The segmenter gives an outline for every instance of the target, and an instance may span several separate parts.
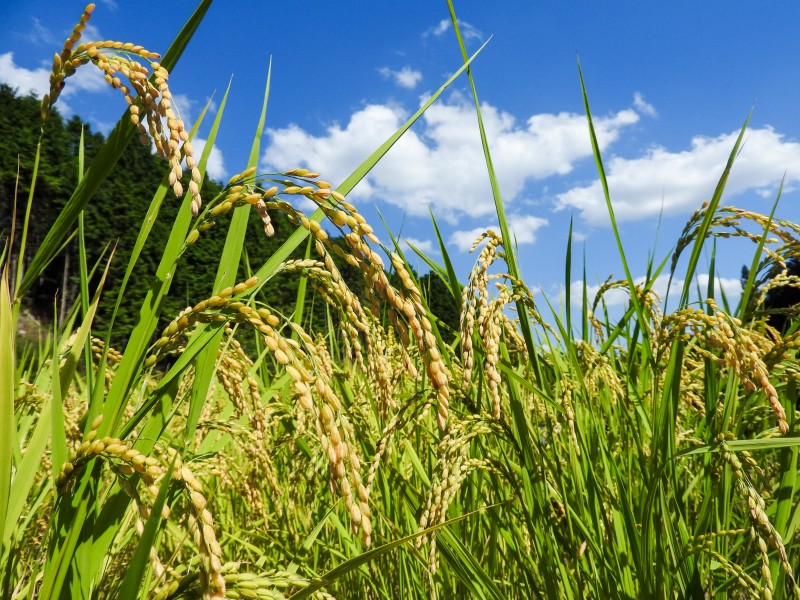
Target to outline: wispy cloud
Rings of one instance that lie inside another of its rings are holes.
[[[482,32],[472,25],[465,21],[459,21],[459,26],[461,33],[465,40],[475,40],[482,41],[484,38]],[[443,19],[434,26],[428,29],[423,33],[423,37],[435,36],[437,37],[443,35],[451,29],[451,23],[450,19]]]
[[[634,94],[634,107],[639,113],[650,117],[654,117],[658,116],[657,111],[654,106],[646,101],[641,93],[637,91]]]
[[[43,25],[39,18],[35,17],[31,17],[32,24],[28,32],[21,37],[29,42],[38,45],[51,45],[56,42],[56,38],[50,30],[50,29]]]
[[[449,19],[442,19],[434,26],[430,28],[423,33],[423,37],[434,36],[440,36],[449,30],[451,24]]]
[[[392,79],[397,86],[407,89],[414,89],[422,79],[422,73],[407,66],[405,66],[398,71],[392,70],[388,67],[383,67],[377,70],[386,79]]]
[[[662,211],[667,215],[685,213],[697,208],[712,195],[739,133],[735,131],[715,137],[696,136],[692,139],[690,149],[673,153],[661,147],[651,148],[644,156],[633,159],[614,157],[607,161],[607,177],[616,219],[621,222],[652,218]],[[784,174],[786,178],[785,184],[797,184],[800,178],[800,144],[787,140],[770,127],[749,130],[725,188],[726,198],[749,192],[769,197],[775,194]],[[557,208],[576,208],[587,222],[594,225],[608,225],[608,215],[599,180],[589,185],[573,188],[557,196]]]
[[[382,200],[400,207],[410,215],[425,215],[430,207],[443,218],[452,222],[463,216],[478,218],[493,214],[495,210],[473,106],[456,95],[448,101],[436,103],[427,110],[421,120],[398,141],[376,167],[353,189],[352,198]],[[527,182],[570,173],[577,162],[591,156],[591,147],[586,131],[585,115],[572,113],[537,114],[520,123],[511,115],[485,102],[481,108],[496,170],[505,201],[510,206],[523,200],[523,191]],[[269,142],[262,158],[263,167],[279,170],[296,166],[308,166],[336,182],[342,181],[372,152],[401,126],[407,114],[403,108],[389,104],[370,104],[351,115],[348,124],[333,123],[317,136],[295,125],[267,131]],[[601,149],[605,149],[619,137],[624,129],[639,120],[639,115],[630,108],[610,115],[597,117],[595,123]]]

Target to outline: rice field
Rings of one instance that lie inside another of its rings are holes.
[[[585,89],[587,125],[619,250],[621,280],[605,282],[595,298],[582,297],[582,310],[554,311],[521,280],[487,146],[487,177],[492,183],[500,226],[474,242],[474,267],[464,282],[456,275],[441,237],[442,264],[430,263],[460,309],[460,328],[450,333],[432,311],[400,246],[382,242],[346,195],[457,77],[471,77],[463,44],[464,65],[408,121],[336,189],[321,174],[290,165],[280,174],[257,170],[260,135],[253,136],[251,158],[215,197],[201,197],[200,188],[223,110],[219,110],[202,153],[193,152],[191,131],[172,111],[169,72],[208,8],[203,2],[163,57],[135,44],[83,40],[91,4],[52,64],[51,89],[40,105],[44,124],[76,69],[99,68],[130,108],[84,173],[42,244],[28,248],[26,233],[36,174],[0,250],[0,584],[3,598],[265,598],[800,598],[798,524],[797,348],[800,344],[795,307],[774,305],[775,290],[800,284],[788,265],[800,255],[800,225],[720,204],[742,137],[735,144],[714,195],[691,216],[670,255],[651,263],[646,283],[635,285],[616,226]],[[163,202],[182,202],[126,347],[109,347],[110,333],[93,325],[104,284],[90,288],[90,272],[108,265],[81,264],[81,291],[70,314],[36,344],[16,335],[26,294],[74,231],[82,244],[81,212],[112,170],[128,139],[152,145],[164,161],[164,177],[144,215],[124,281],[128,281]],[[161,305],[188,246],[202,243],[211,225],[228,230],[213,287],[178,315],[161,315]],[[696,300],[696,280],[705,253],[733,237],[751,241],[753,250],[741,300],[733,307],[711,281]],[[257,214],[268,237],[278,215],[297,226],[283,246],[244,281],[234,280],[251,211]],[[269,305],[268,282],[281,273],[304,279],[293,316],[281,314]],[[314,331],[303,314],[311,292],[322,298],[339,326]],[[664,272],[686,283],[668,313],[651,284]],[[603,294],[620,289],[630,297],[621,319],[609,317]],[[366,287],[363,298],[353,293],[341,272],[344,263],[356,268]],[[571,231],[564,249],[566,274],[573,272]],[[307,259],[290,258],[303,243],[311,243]],[[268,86],[257,132],[263,130]],[[338,231],[345,244],[333,243],[330,231]]]

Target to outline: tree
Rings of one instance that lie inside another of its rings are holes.
[[[788,330],[800,311],[800,260],[796,257],[792,257],[785,261],[785,272],[782,266],[775,264],[767,273],[761,285],[760,290],[769,285],[761,307],[756,307],[759,311],[767,315],[767,324],[784,334]],[[742,284],[744,287],[749,275],[749,269],[742,267]],[[774,283],[779,276],[785,282],[781,283]]]

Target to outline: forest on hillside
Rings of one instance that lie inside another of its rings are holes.
[[[110,256],[111,261],[96,319],[97,330],[107,332],[130,254],[152,197],[169,167],[146,146],[133,142],[126,149],[110,177],[85,209],[84,222],[88,263],[95,266],[92,284],[96,286]],[[67,120],[55,110],[45,125],[42,154],[29,215],[27,249],[38,247],[78,183],[78,150],[82,133],[86,169],[105,138],[75,114]],[[0,87],[0,247],[8,241],[16,206],[17,231],[21,229],[25,213],[40,127],[40,100],[32,96],[20,97],[7,84]],[[210,295],[226,233],[227,220],[223,218],[196,243],[188,247],[165,302],[162,319],[164,325],[186,307]],[[138,309],[144,298],[180,204],[169,198],[164,202],[123,297],[109,336],[111,344],[122,348],[138,317]],[[63,322],[79,294],[78,244],[74,236],[25,298],[25,309],[38,321],[49,326],[54,316]],[[253,212],[237,281],[243,281],[272,255],[295,229],[282,214],[273,219],[275,234],[266,238],[259,217]],[[458,330],[458,306],[446,285],[432,272],[419,277],[419,283],[433,313],[441,320],[444,339],[453,339],[449,330]],[[299,278],[277,274],[263,290],[261,300],[276,311],[288,316],[295,310]],[[317,331],[329,323],[325,303],[318,293],[306,298],[305,319]],[[363,276],[344,261],[338,265],[349,287],[363,300]],[[200,193],[208,199],[220,193],[223,184],[206,178]],[[21,240],[17,234],[11,254],[15,267]],[[305,250],[302,246],[293,257],[302,258]],[[24,257],[30,259],[30,249]]]

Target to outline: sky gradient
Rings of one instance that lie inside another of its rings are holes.
[[[800,222],[800,110],[800,36],[800,6],[787,2],[696,3],[681,1],[660,5],[623,1],[611,4],[502,1],[492,3],[467,1],[454,3],[470,51],[492,37],[473,69],[500,189],[517,239],[525,281],[557,306],[565,288],[564,258],[569,222],[573,218],[576,264],[569,278],[577,300],[584,255],[590,291],[609,276],[624,277],[593,159],[577,70],[580,58],[622,240],[635,278],[643,275],[651,255],[659,262],[670,253],[687,219],[713,192],[740,129],[752,108],[749,130],[722,203],[768,214],[785,176],[777,217]],[[233,76],[232,89],[208,173],[221,180],[245,167],[265,85],[268,63],[272,58],[272,80],[260,167],[267,171],[309,166],[337,185],[408,118],[462,63],[445,2],[411,1],[401,3],[305,2],[301,11],[290,4],[216,0],[169,81],[182,116],[189,124],[210,97],[214,107]],[[497,224],[468,82],[462,75],[349,195],[383,239],[379,212],[393,231],[440,260],[428,210],[436,216],[458,273],[464,280],[476,257],[466,252],[477,234]],[[0,1],[5,17],[0,26],[0,80],[23,92],[44,93],[52,58],[82,12],[83,2]],[[143,12],[140,4],[100,0],[86,37],[130,41],[162,53],[192,11],[193,2],[164,3]],[[69,80],[57,107],[66,114],[77,113],[99,131],[108,132],[125,108],[124,100],[88,68]],[[735,301],[740,267],[752,259],[751,244],[720,240],[717,273]]]

